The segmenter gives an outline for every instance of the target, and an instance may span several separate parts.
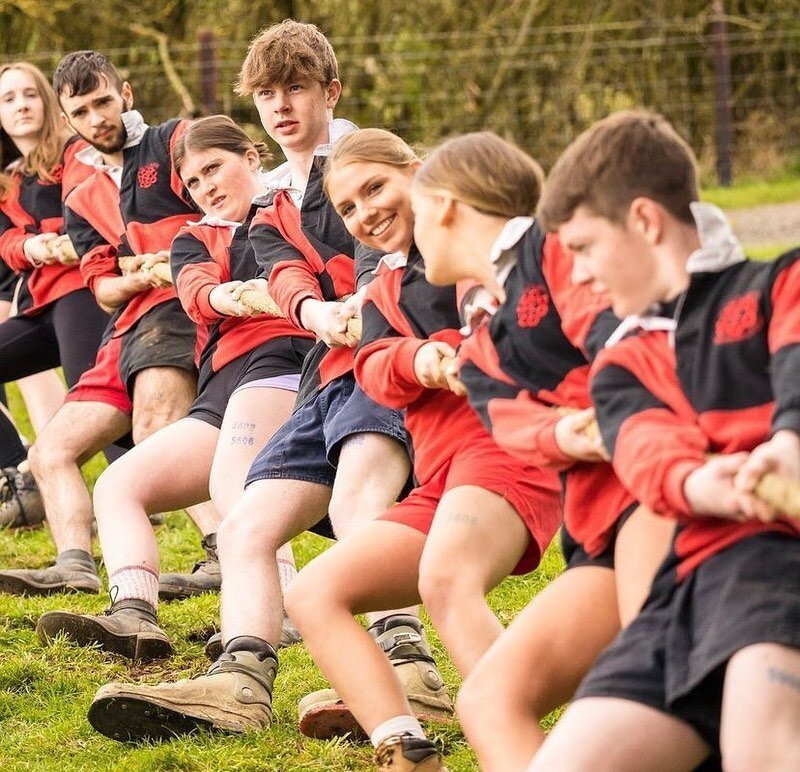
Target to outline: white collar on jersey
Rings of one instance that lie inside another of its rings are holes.
[[[670,333],[670,338],[678,326],[676,320],[668,317],[659,316],[654,310],[654,314],[634,315],[626,317],[613,332],[604,345],[604,347],[610,347],[619,342],[629,334],[637,330],[650,331],[665,331]]]
[[[141,141],[146,131],[149,127],[145,122],[141,113],[137,110],[129,110],[121,114],[122,122],[127,134],[127,138],[123,149],[125,149],[138,145]]]
[[[384,267],[389,270],[394,270],[405,267],[408,261],[406,254],[401,251],[384,254],[380,259],[376,267],[372,272],[375,275],[379,275],[383,268]]]
[[[228,227],[234,230],[241,226],[241,222],[223,219],[215,215],[206,214],[198,221],[187,221],[187,224],[192,225],[207,225],[213,227]]]
[[[716,206],[710,203],[692,202],[690,206],[696,224],[701,247],[689,256],[686,266],[689,273],[708,272],[719,272],[730,266],[745,260],[746,258],[741,244],[734,234],[725,214]]]

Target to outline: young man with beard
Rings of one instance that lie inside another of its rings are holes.
[[[94,367],[87,371],[67,396],[66,402],[41,433],[30,453],[32,470],[40,486],[57,551],[56,565],[42,570],[17,569],[0,572],[0,590],[20,594],[45,594],[66,590],[97,593],[101,584],[91,552],[92,501],[80,472],[80,465],[101,449],[130,433],[135,443],[186,414],[196,393],[195,348],[197,329],[183,312],[172,288],[162,288],[138,270],[144,255],[169,249],[174,234],[186,222],[200,217],[183,197],[181,184],[171,167],[170,148],[186,127],[186,121],[172,120],[151,129],[134,109],[132,90],[107,58],[91,50],[67,54],[54,73],[54,87],[67,123],[90,144],[76,155],[74,163],[91,167],[90,176],[72,190],[66,201],[66,227],[81,261],[82,276],[101,306],[113,314]],[[121,588],[114,605],[126,610],[123,616],[115,614],[101,618],[102,628],[118,628],[127,617],[138,628],[141,616]],[[209,503],[192,509],[192,518],[212,545],[218,517]],[[193,578],[202,591],[220,586],[216,559]],[[134,264],[121,272],[117,260],[125,254]]]

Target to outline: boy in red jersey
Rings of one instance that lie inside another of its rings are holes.
[[[595,364],[592,391],[602,434],[619,478],[643,504],[680,524],[670,553],[657,575],[642,612],[601,657],[529,769],[688,770],[719,753],[726,769],[797,769],[800,764],[800,690],[797,685],[800,668],[800,545],[797,524],[753,495],[756,484],[766,471],[800,479],[800,253],[796,249],[771,264],[747,261],[720,210],[698,202],[696,167],[691,150],[663,118],[645,111],[616,114],[595,125],[570,146],[552,172],[538,211],[541,219],[575,255],[574,279],[610,294],[614,313],[627,319]]]

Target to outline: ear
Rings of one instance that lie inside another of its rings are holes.
[[[60,114],[63,126],[69,129],[72,129],[68,116],[62,111]]]
[[[443,227],[448,227],[455,221],[457,214],[458,201],[448,196],[439,197],[437,224]]]
[[[333,79],[328,85],[326,89],[326,107],[331,110],[334,109],[339,100],[342,90],[341,82],[337,79]]]
[[[125,81],[123,83],[120,91],[126,110],[129,110],[133,108],[134,100],[133,91],[131,86],[129,82]]]
[[[634,199],[631,203],[628,211],[627,224],[629,229],[643,237],[648,243],[655,245],[661,240],[664,229],[664,210],[657,202],[645,196],[641,196]]]
[[[257,150],[251,148],[246,151],[245,156],[247,160],[249,169],[254,172],[261,166],[261,160]]]

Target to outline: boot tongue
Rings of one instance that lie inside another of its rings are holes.
[[[261,662],[271,658],[277,661],[277,655],[274,648],[266,641],[260,638],[253,636],[237,636],[230,640],[225,647],[225,653],[231,654],[244,651],[251,653]]]
[[[132,615],[144,621],[157,625],[157,613],[155,608],[146,601],[134,598],[128,598],[113,602],[111,607],[108,612],[110,614],[121,612]]]

